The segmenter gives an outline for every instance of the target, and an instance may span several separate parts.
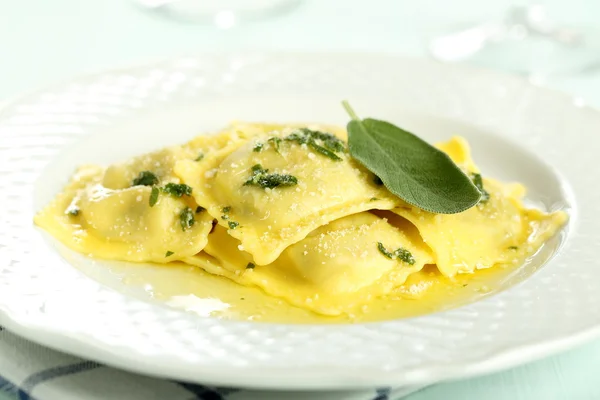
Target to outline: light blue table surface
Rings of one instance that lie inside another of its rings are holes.
[[[222,30],[206,25],[176,22],[141,10],[126,0],[0,0],[0,102],[31,90],[87,72],[185,54],[209,51],[286,50],[297,51],[370,51],[426,57],[425,40],[440,28],[462,22],[500,15],[511,3],[505,0],[487,1],[465,0],[445,1],[439,0],[407,1],[381,0],[359,1],[306,0],[297,8],[287,14]],[[461,399],[512,400],[600,399],[600,387],[597,376],[600,369],[600,340],[570,351],[504,372],[478,378],[434,385],[410,396],[408,400]],[[600,107],[600,70],[583,75],[555,77],[545,84],[580,97],[590,104]],[[600,14],[600,2],[593,0],[554,1],[545,2],[566,21],[592,27]]]

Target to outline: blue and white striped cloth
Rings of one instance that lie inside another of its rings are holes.
[[[0,400],[157,400],[345,400],[397,400],[417,390],[416,387],[396,389],[385,388],[369,390],[337,392],[280,392],[208,387],[200,385],[148,377],[127,372],[51,350],[23,339],[7,331],[0,327]]]

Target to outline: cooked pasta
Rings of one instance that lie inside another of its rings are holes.
[[[246,286],[254,286],[293,305],[324,315],[349,314],[376,298],[398,292],[407,279],[427,266],[432,266],[448,277],[507,264],[517,264],[533,253],[566,222],[567,215],[562,212],[547,213],[525,207],[522,200],[525,190],[521,184],[506,184],[481,176],[465,140],[457,137],[439,145],[485,194],[476,206],[457,214],[434,214],[410,205],[388,191],[378,178],[348,155],[345,130],[336,127],[235,123],[220,133],[200,136],[182,145],[167,148],[106,167],[86,166],[79,168],[63,192],[35,216],[35,223],[73,249],[94,257],[117,260],[166,264],[172,262],[186,263]]]

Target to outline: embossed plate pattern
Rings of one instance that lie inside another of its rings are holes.
[[[534,87],[518,79],[489,72],[408,59],[378,56],[307,54],[244,54],[194,56],[90,76],[34,93],[5,107],[0,113],[0,222],[0,324],[38,343],[123,368],[160,376],[224,385],[312,389],[426,383],[501,369],[571,346],[597,334],[600,321],[600,267],[596,250],[600,247],[600,225],[597,218],[600,190],[594,168],[600,144],[600,113],[574,104],[569,97]],[[426,138],[437,139],[444,120],[464,126],[475,147],[475,157],[503,178],[524,179],[532,188],[533,197],[549,208],[566,208],[572,216],[568,227],[543,257],[551,260],[527,279],[498,294],[466,306],[413,319],[343,326],[301,326],[228,321],[206,318],[132,298],[97,283],[67,263],[32,224],[32,214],[58,191],[74,165],[83,161],[76,151],[86,148],[91,162],[106,162],[187,138],[187,134],[176,137],[181,125],[198,132],[227,123],[229,119],[315,120],[343,124],[346,120],[338,101],[347,97],[360,114],[423,126]],[[165,114],[169,123],[159,133],[126,127]],[[431,115],[439,124],[427,134],[427,120],[413,115]],[[197,110],[183,118],[169,118],[184,109]],[[503,161],[499,155],[517,158]]]

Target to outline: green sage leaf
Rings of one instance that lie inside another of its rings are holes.
[[[143,185],[144,186],[152,186],[158,183],[159,181],[158,177],[153,173],[150,171],[143,171],[139,173],[139,174],[133,181],[132,185],[135,186]]]
[[[151,192],[151,194],[149,198],[149,203],[150,207],[152,207],[157,203],[159,195],[159,189],[155,186],[153,186]]]
[[[182,230],[186,231],[185,230],[190,228],[194,225],[196,221],[195,222],[194,214],[191,208],[187,207],[185,207],[181,212],[179,216],[180,223]]]
[[[163,192],[175,197],[181,197],[184,195],[191,195],[192,191],[191,187],[185,184],[178,184],[170,182],[165,185],[162,189]]]
[[[474,184],[480,192],[481,194],[480,204],[484,204],[489,200],[490,196],[489,192],[484,188],[482,177],[479,173],[473,173],[471,176],[472,180]]]
[[[412,205],[433,213],[450,214],[461,212],[474,206],[480,201],[482,195],[470,178],[444,153],[413,134],[387,122],[369,118],[360,120],[346,101],[342,102],[352,119],[347,125],[350,155],[381,179],[386,188],[401,199]]]

